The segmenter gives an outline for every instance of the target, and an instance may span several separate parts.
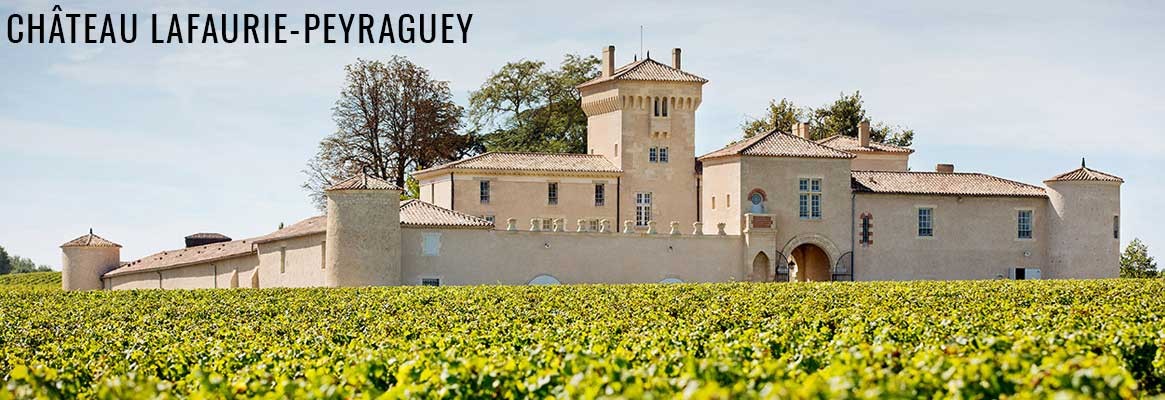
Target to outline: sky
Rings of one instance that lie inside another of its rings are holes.
[[[321,139],[335,129],[330,115],[343,81],[343,67],[359,58],[382,59],[401,54],[449,83],[459,104],[503,63],[524,59],[558,63],[566,53],[599,55],[604,45],[615,45],[619,66],[639,52],[641,25],[643,46],[655,59],[668,60],[671,47],[683,48],[683,69],[709,79],[697,117],[697,154],[713,150],[739,137],[742,120],[760,115],[770,99],[787,98],[802,106],[819,106],[859,89],[871,118],[916,130],[911,169],[931,171],[936,163],[954,163],[957,170],[982,172],[1038,185],[1051,176],[1078,167],[1083,156],[1089,167],[1122,176],[1122,244],[1140,237],[1154,254],[1165,254],[1165,216],[1152,210],[1165,204],[1165,181],[1155,167],[1165,165],[1165,8],[1164,2],[985,1],[975,2],[648,1],[620,2],[617,7],[595,7],[586,2],[507,1],[471,2],[334,2],[326,6],[286,1],[229,2],[209,1],[120,2],[0,0],[0,17],[15,13],[49,13],[55,3],[68,12],[160,14],[177,13],[474,13],[467,44],[155,45],[144,39],[128,45],[16,45],[0,42],[0,247],[59,269],[61,244],[89,231],[123,245],[122,258],[129,261],[163,249],[181,248],[185,234],[217,231],[235,238],[253,237],[317,214],[303,188],[303,169]]]

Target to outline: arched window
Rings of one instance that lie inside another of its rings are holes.
[[[672,277],[674,278],[666,278],[660,281],[659,283],[664,284],[683,283],[682,279]]]
[[[544,274],[535,277],[529,281],[528,285],[553,285],[562,284],[559,280],[552,276]]]

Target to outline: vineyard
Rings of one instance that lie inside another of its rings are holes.
[[[0,287],[18,286],[27,287],[61,288],[61,272],[29,272],[31,273],[8,274],[0,275]]]
[[[42,396],[116,398],[167,397],[367,398],[372,397],[588,397],[797,398],[1035,397],[1124,398],[1160,395],[1165,389],[1165,280],[1101,280],[1097,281],[1020,281],[879,283],[607,285],[535,287],[481,287],[80,292],[20,288],[0,290],[0,375],[4,378],[0,398]]]

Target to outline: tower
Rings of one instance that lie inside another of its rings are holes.
[[[1123,181],[1120,177],[1087,168],[1082,160],[1080,168],[1055,176],[1045,181],[1050,206],[1048,220],[1049,238],[1048,249],[1049,263],[1046,275],[1052,278],[1094,278],[1117,277],[1119,273],[1120,199],[1120,187]]]
[[[105,273],[120,266],[120,245],[95,235],[91,229],[89,233],[61,245],[62,253],[62,289],[67,290],[97,290],[103,288],[102,277]]]
[[[647,57],[615,69],[615,46],[608,46],[603,52],[600,76],[579,86],[583,109],[588,118],[587,137],[587,152],[605,156],[623,171],[619,186],[619,221],[630,220],[643,229],[649,219],[666,223],[675,220],[687,226],[697,220],[697,180],[695,168],[695,112],[701,103],[703,86],[708,80],[681,70],[681,49],[673,49],[671,65],[664,64]]]
[[[331,287],[376,286],[399,285],[401,281],[400,189],[388,182],[362,174],[348,179],[326,189],[327,209],[325,248],[325,285]]]

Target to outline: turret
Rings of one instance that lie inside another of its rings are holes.
[[[325,248],[325,285],[332,287],[373,286],[401,285],[401,274],[400,189],[391,183],[362,174],[355,176],[326,189],[327,205],[327,218]]]
[[[102,276],[107,272],[120,266],[120,245],[95,235],[91,229],[88,234],[67,242],[61,246],[63,256],[62,263],[62,289],[67,290],[97,290],[103,288]]]
[[[1055,176],[1045,181],[1050,204],[1048,226],[1049,232],[1048,255],[1048,270],[1044,275],[1053,278],[1100,278],[1115,277],[1119,276],[1120,200],[1120,187],[1123,181],[1120,177],[1087,168],[1083,160],[1080,168]]]

